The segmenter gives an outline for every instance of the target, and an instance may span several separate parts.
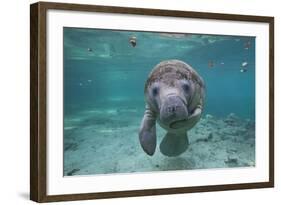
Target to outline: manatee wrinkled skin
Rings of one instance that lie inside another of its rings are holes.
[[[139,133],[139,141],[144,151],[149,155],[153,155],[156,148],[156,122],[167,131],[167,133],[160,144],[160,149],[161,153],[167,156],[177,156],[183,153],[188,148],[188,142],[187,131],[193,127],[200,119],[204,105],[205,95],[205,87],[203,79],[199,75],[191,66],[180,60],[169,60],[161,62],[153,68],[146,82],[144,91],[146,104],[144,116],[141,125]]]

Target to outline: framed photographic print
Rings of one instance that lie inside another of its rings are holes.
[[[271,17],[133,8],[39,2],[31,5],[30,32],[31,91],[30,182],[30,198],[36,202],[43,202],[183,193],[273,187],[274,181],[274,17]]]

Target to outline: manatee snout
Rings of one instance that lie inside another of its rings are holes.
[[[160,111],[160,120],[162,123],[163,124],[168,127],[173,128],[172,125],[176,123],[177,122],[185,120],[188,118],[188,111],[186,106],[184,102],[181,98],[180,96],[174,95],[167,95],[163,100]]]

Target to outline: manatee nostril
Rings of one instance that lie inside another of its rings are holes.
[[[167,112],[172,113],[176,112],[179,108],[179,106],[168,106],[166,109]]]

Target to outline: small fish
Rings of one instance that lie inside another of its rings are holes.
[[[82,86],[84,84],[80,83],[79,82],[79,86]]]
[[[222,65],[224,65],[224,62],[219,63]]]
[[[245,62],[242,62],[241,66],[244,67],[248,66],[248,62],[247,61],[243,61]]]
[[[243,68],[241,69],[240,70],[241,73],[247,72],[247,69]]]
[[[130,37],[129,41],[132,46],[135,47],[137,44],[137,38],[135,36],[131,36],[133,37]]]
[[[88,48],[88,50],[87,48],[88,52],[92,52],[93,51],[92,48]]]
[[[86,81],[90,82],[88,83],[91,83],[93,81],[90,79]]]

